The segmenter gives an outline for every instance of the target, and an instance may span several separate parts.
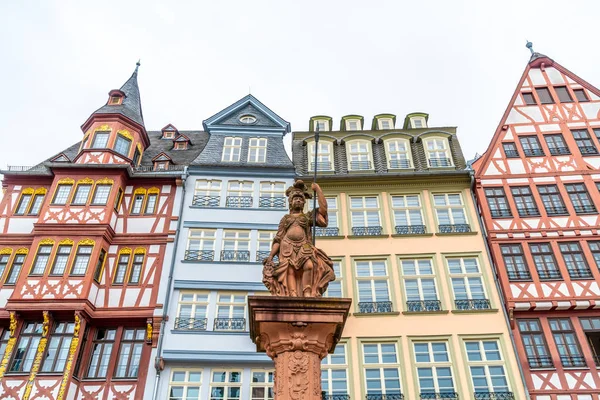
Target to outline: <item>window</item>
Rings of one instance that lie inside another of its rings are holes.
[[[393,124],[393,120],[390,118],[380,118],[379,120],[378,118],[378,123],[379,129],[384,130],[388,129],[392,129],[394,128]]]
[[[593,155],[598,154],[598,150],[590,137],[589,133],[587,129],[581,129],[577,130],[570,130],[573,136],[582,155]]]
[[[519,139],[522,147],[524,155],[528,157],[537,156],[541,156],[545,155],[543,150],[537,137],[538,136],[521,136]]]
[[[592,278],[592,274],[580,245],[578,242],[565,242],[559,243],[559,247],[571,279],[587,279]]]
[[[245,330],[246,302],[246,294],[241,294],[219,293],[217,301],[217,309],[214,330]]]
[[[351,120],[346,120],[346,130],[351,131],[356,131],[361,129],[360,122],[360,120],[354,119],[349,119]]]
[[[593,128],[593,131],[596,138],[600,141],[600,128]]]
[[[9,258],[10,260],[11,249],[5,249],[6,253],[0,254],[0,280],[4,275],[4,273],[8,264]]]
[[[350,198],[350,210],[352,226],[352,235],[378,235],[382,234],[382,230],[379,212],[379,200],[377,196],[354,196]]]
[[[139,370],[140,361],[143,347],[144,345],[145,329],[124,329],[116,365],[115,372],[115,378],[137,378]]]
[[[94,246],[88,245],[79,245],[77,250],[71,271],[71,276],[82,276],[86,274],[93,247]]]
[[[518,158],[520,157],[515,143],[513,142],[505,142],[504,144],[503,142],[503,147],[505,154],[506,158]]]
[[[196,206],[209,207],[218,207],[220,204],[221,182],[220,180],[199,180],[201,179],[195,181],[194,197],[193,195],[192,205]]]
[[[329,141],[324,140],[320,140],[318,146],[317,163],[318,171],[331,171],[334,169],[333,164],[333,143]],[[315,156],[314,152],[315,148],[315,142],[313,141],[308,143],[308,155],[309,171],[314,171],[314,166]]]
[[[209,294],[206,292],[180,292],[178,315],[175,321],[174,329],[185,330],[206,330],[207,326],[207,310],[209,302]]]
[[[132,141],[129,139],[121,135],[117,135],[114,150],[118,153],[126,157],[128,157]]]
[[[520,217],[535,216],[540,216],[539,211],[534,198],[531,191],[530,187],[526,186],[520,187],[512,187],[511,191],[518,213]]]
[[[0,354],[5,354],[6,348],[8,344],[8,342],[10,338],[10,330],[8,329],[3,329],[0,338]]]
[[[560,356],[562,367],[585,367],[586,365],[585,359],[581,351],[580,345],[570,320],[566,318],[562,319],[549,319],[550,328],[555,342],[556,348]]]
[[[388,284],[389,277],[386,262],[385,260],[374,260],[370,261],[364,260],[357,260],[355,263],[358,292],[358,302],[359,312],[364,313],[371,313],[392,312],[392,304]]]
[[[425,118],[421,117],[411,117],[410,120],[413,129],[421,128],[425,128],[427,127]]]
[[[54,205],[65,205],[67,202],[72,188],[72,184],[59,184],[56,189],[54,197],[52,201],[53,206]]]
[[[113,185],[103,184],[99,184],[101,185],[96,185],[92,201],[92,205],[106,205],[107,202],[109,197],[112,186]]]
[[[252,370],[251,373],[252,378],[251,383],[251,400],[273,400],[274,398],[273,388],[274,382],[274,370]]]
[[[247,208],[252,207],[253,203],[253,181],[229,181],[227,194],[226,205],[227,207],[242,208]]]
[[[438,298],[433,267],[431,259],[406,259],[400,261],[401,269],[407,303],[407,311],[414,312],[441,311],[441,303]]]
[[[53,245],[41,245],[38,247],[38,251],[32,267],[30,271],[30,275],[43,275],[46,269],[50,256],[51,250],[52,252]]]
[[[175,134],[175,132],[173,131],[164,131],[163,134],[163,139],[173,139]]]
[[[101,249],[94,273],[94,279],[96,282],[100,282],[101,280],[107,253],[105,249]]]
[[[241,399],[242,370],[212,370],[209,400],[237,400]]]
[[[125,280],[126,273],[129,265],[130,258],[130,254],[131,250],[129,249],[124,249],[119,255],[117,264],[113,280],[113,284],[123,284]],[[123,252],[127,250],[129,252]]]
[[[202,371],[198,370],[171,370],[171,377],[169,387],[169,400],[199,400],[202,380]]]
[[[15,212],[15,215],[25,215],[26,212],[29,207],[30,202],[32,198],[33,194],[29,193],[22,193],[21,197]]]
[[[18,278],[24,263],[26,255],[24,254],[15,254],[12,264],[6,279],[5,284],[10,285],[14,285]]]
[[[110,132],[100,131],[99,131],[95,133],[91,148],[96,149],[100,149],[107,148]]]
[[[473,257],[462,257],[460,258],[448,258],[446,259],[449,270],[455,302],[455,306],[457,310],[470,310],[491,309],[490,302],[487,298],[483,283],[482,275],[477,258]]]
[[[554,103],[554,101],[552,97],[548,88],[535,88],[536,91],[539,99],[542,104],[550,104]]]
[[[188,242],[186,251],[184,256],[185,260],[210,261],[214,261],[214,254],[215,236],[216,232],[213,230],[190,229],[188,235]]]
[[[156,211],[157,201],[158,197],[158,193],[151,193],[149,192],[147,196],[144,214],[147,215],[154,214]]]
[[[446,395],[442,398],[451,398],[450,395],[455,393],[455,388],[453,378],[451,361],[449,356],[448,347],[446,342],[425,342],[423,343],[413,343],[420,394],[432,394]]]
[[[434,194],[434,206],[438,223],[439,233],[459,233],[470,232],[470,226],[467,220],[461,194],[459,193],[452,193],[448,194]]]
[[[339,236],[338,208],[337,197],[326,197],[326,199],[328,210],[328,227],[315,227],[315,236]],[[308,208],[312,209],[313,204],[312,201],[308,203]]]
[[[266,161],[267,143],[267,138],[250,138],[249,145],[248,162],[263,163]]]
[[[518,320],[518,326],[525,351],[530,368],[552,368],[553,364],[540,323],[538,319],[532,319],[530,320]]]
[[[244,124],[253,124],[255,121],[256,123],[256,117],[255,117],[251,115],[245,115],[239,118],[240,122]]]
[[[67,264],[72,250],[72,244],[66,245],[59,245],[54,260],[50,273],[50,275],[63,275],[66,269]]]
[[[530,280],[531,278],[528,266],[526,262],[522,246],[521,244],[506,244],[500,246],[501,251],[509,280],[513,281],[516,280]]]
[[[132,164],[135,166],[136,166],[140,163],[139,162],[141,155],[140,151],[137,147],[134,152],[134,155],[132,160]],[[176,145],[176,149],[180,148],[177,146]],[[179,143],[177,144],[179,145]],[[185,143],[184,144],[185,146]]]
[[[489,206],[492,218],[502,218],[511,217],[512,215],[511,211],[506,198],[503,188],[486,188],[485,191],[486,198]]]
[[[243,261],[248,262],[250,259],[250,231],[231,231],[225,230],[223,233],[223,249],[221,253],[221,261]]]
[[[44,188],[44,192],[40,194],[35,194],[33,199],[33,203],[32,203],[28,213],[28,215],[38,215],[42,206],[45,195],[45,190]]]
[[[315,120],[314,123],[313,128],[315,131],[318,127],[319,132],[328,131],[329,129],[329,121],[325,120]]]
[[[226,137],[224,140],[223,152],[222,157],[222,161],[229,162],[236,162],[240,161],[240,157],[242,144],[242,138],[230,137]]]
[[[141,212],[144,201],[145,195],[145,189],[143,193],[134,193],[133,200],[132,208],[130,213],[136,215],[140,214]]]
[[[524,100],[526,105],[537,105],[537,103],[532,93],[530,92],[525,92],[527,93],[522,93],[523,97]]]
[[[184,142],[176,142],[174,145],[174,150],[183,150],[187,149],[187,146],[188,142],[186,141],[182,141]]]
[[[384,394],[391,395],[401,393],[400,374],[399,369],[400,367],[397,352],[396,343],[362,343],[363,355],[364,375],[366,383],[366,390],[367,396]]]
[[[139,284],[141,279],[145,255],[144,253],[141,253],[136,250],[136,254],[134,254],[133,259],[131,271],[129,277],[129,284]]]
[[[405,139],[392,139],[384,141],[385,145],[388,164],[388,169],[395,169],[412,168],[411,153],[410,146],[410,142]]]
[[[600,242],[588,242],[588,244],[595,262],[597,267],[600,269]]]
[[[557,185],[546,185],[542,186],[538,186],[538,190],[543,204],[545,209],[548,216],[563,215],[568,214],[567,210],[564,204],[560,193]]]
[[[118,190],[117,196],[115,200],[114,210],[115,210],[118,214],[124,194],[122,188],[120,188]]]
[[[285,182],[272,182],[264,181],[260,183],[260,187],[259,208],[286,208],[287,204],[287,199],[285,196]]]
[[[580,318],[580,322],[584,332],[595,361],[597,368],[600,364],[600,318],[595,317],[593,318]]]
[[[45,358],[40,372],[45,372],[62,373],[69,355],[69,351],[74,331],[75,322],[54,322],[54,330],[45,353]]]
[[[347,355],[346,353],[347,347],[346,343],[338,343],[333,353],[327,355],[321,362],[321,387],[325,395],[339,395],[343,396],[349,394],[348,381],[348,368]]]
[[[544,137],[548,147],[551,155],[566,155],[570,154],[569,149],[563,138],[562,134],[555,134],[551,135],[545,135]]]
[[[326,291],[323,295],[323,297],[330,297],[339,298],[343,297],[343,292],[344,294],[342,280],[343,279],[342,272],[342,261],[338,260],[333,260],[333,267],[336,279],[330,282]]]
[[[13,357],[9,370],[11,372],[30,372],[38,349],[38,345],[41,338],[43,324],[39,322],[24,322]]]
[[[548,243],[531,243],[529,246],[539,278],[542,280],[562,279],[562,277],[554,256],[554,253],[550,244]]]
[[[449,167],[453,166],[452,159],[451,159],[448,141],[446,138],[429,138],[424,140],[424,145],[429,167]]]
[[[469,368],[476,399],[478,393],[487,394],[491,392],[496,394],[505,393],[510,391],[498,340],[481,340],[479,341],[466,341],[465,344]]]
[[[71,202],[71,204],[76,205],[85,205],[87,202],[91,191],[92,185],[90,184],[78,184],[76,188],[75,193]]]
[[[585,102],[589,101],[584,89],[573,89],[575,96],[579,102]]]
[[[256,261],[262,263],[263,260],[269,256],[273,239],[276,233],[275,231],[258,231],[258,243]]]
[[[560,86],[558,87],[554,87],[554,89],[559,99],[559,102],[564,103],[574,102],[566,86]]]
[[[369,141],[363,140],[355,140],[347,143],[347,148],[348,168],[350,171],[357,170],[372,170],[371,153],[371,145]]]
[[[584,183],[575,183],[571,184],[565,184],[565,187],[574,208],[576,214],[581,214],[596,213],[596,208],[588,192]]]
[[[121,101],[121,96],[111,96],[110,100],[110,104],[112,105],[116,105],[120,103]]]

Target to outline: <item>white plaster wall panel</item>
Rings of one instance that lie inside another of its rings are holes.
[[[256,352],[256,345],[251,342],[248,332],[241,332],[238,334],[228,334],[225,336],[220,332],[213,333],[206,331],[199,335],[179,334],[175,333],[165,336],[165,341],[164,345],[165,349],[174,350],[188,350],[193,349],[197,351],[214,351],[225,350],[233,352],[237,351]]]
[[[580,103],[580,107],[581,107],[587,119],[593,120],[594,119],[599,119],[600,103],[594,102],[586,102],[584,103]]]
[[[117,221],[117,223],[115,229],[115,233],[122,234],[120,233],[124,233],[123,228],[124,230],[124,223],[122,218],[119,218]]]
[[[110,288],[109,291],[108,296],[109,294],[108,302],[108,306],[111,307],[118,307],[119,305],[120,300],[122,292],[122,289],[118,288]]]
[[[0,289],[0,308],[4,308],[6,305],[7,301],[10,297],[14,291],[14,289],[10,288],[4,288]]]
[[[511,130],[508,130],[505,135],[503,139],[504,140],[513,140],[513,134]]]
[[[592,293],[585,293],[584,296],[596,296],[600,295],[600,289],[598,283],[594,281],[588,282],[581,282],[573,281],[572,283],[574,291],[577,296],[581,296],[584,291],[588,291]],[[587,287],[589,283],[589,288]]]
[[[583,381],[584,384],[590,387],[594,388],[595,384],[591,373],[587,372],[572,372],[570,373],[566,373],[565,376],[567,383],[568,389],[581,389],[579,381]]]
[[[139,306],[142,307],[148,306],[150,305],[151,291],[152,293],[151,289],[150,289],[146,288],[148,289],[143,289],[143,292],[141,297]]]
[[[117,253],[118,247],[117,245],[110,245],[109,248],[109,254],[111,254],[115,255]]]
[[[125,289],[125,296],[123,302],[123,307],[133,307],[135,304],[138,298],[140,292],[140,288],[129,288]]]
[[[559,125],[557,124],[541,124],[537,126],[539,127],[539,129],[543,132],[555,131],[560,132],[561,130]]]
[[[93,282],[90,286],[90,289],[88,295],[88,300],[93,304],[95,304],[99,289],[97,285],[94,283]]]
[[[97,296],[94,303],[96,307],[102,307],[104,306],[106,291],[106,289],[99,289],[98,292]]]
[[[514,233],[514,238],[525,238],[525,237],[524,233]]]
[[[112,230],[116,230],[116,226],[118,217],[116,213],[114,212],[112,212],[111,217],[110,226],[114,229]]]
[[[502,174],[496,167],[493,163],[490,163],[484,175],[487,176],[489,176],[502,175]]]
[[[7,222],[5,218],[0,218],[0,232],[4,232],[5,227],[6,223]]]
[[[563,236],[576,236],[575,233],[576,232],[570,231],[566,231],[562,233],[565,235]]]
[[[592,304],[588,301],[579,301],[579,300],[574,303],[576,304],[575,309],[586,309],[590,307],[591,305]]]
[[[559,233],[557,232],[547,232],[547,236],[550,237],[558,237],[559,235]]]
[[[600,158],[596,157],[585,157],[584,159],[586,163],[590,165],[594,168],[596,169],[600,168]]]
[[[544,117],[539,107],[535,106],[530,106],[532,107],[523,107],[519,110],[523,112],[529,117],[529,118],[537,123],[540,123],[545,121]]]
[[[536,238],[542,237],[542,234],[538,232],[531,232],[529,237]]]
[[[149,253],[158,253],[160,249],[160,246],[158,245],[150,245],[149,248]]]
[[[531,124],[527,124],[527,125],[514,126],[513,128],[516,133],[535,133],[536,131],[535,125]]]
[[[552,67],[544,69],[548,78],[552,84],[564,84],[566,83],[562,74],[556,69]]]
[[[69,384],[66,396],[66,400],[75,400],[78,390],[77,385],[72,382],[69,382]]]
[[[176,231],[178,226],[178,221],[176,221],[172,220],[171,222],[170,220],[169,230],[172,231]]]
[[[156,231],[154,232],[164,232],[165,228],[165,225],[166,221],[164,217],[160,217],[158,220],[156,227]]]
[[[592,395],[589,395],[586,394],[582,395],[577,395],[577,400],[593,400]]]
[[[133,190],[133,186],[126,186],[124,193],[127,194],[132,194]]]
[[[172,185],[163,185],[161,189],[161,192],[164,193],[171,193],[171,191]]]
[[[155,218],[144,218],[129,218],[127,222],[127,233],[145,233],[150,232],[155,221]]]
[[[536,396],[532,399],[537,400],[551,400],[551,397],[548,395],[542,395],[540,396]]]
[[[502,156],[501,152],[499,148],[497,148],[492,157],[492,158],[497,159],[501,159],[502,157]]]
[[[545,85],[547,84],[541,70],[539,69],[531,69],[528,74],[529,78],[534,86],[541,85]]]
[[[515,109],[513,107],[510,112],[506,120],[507,125],[508,124],[522,124],[529,123],[532,121],[529,119],[524,115]],[[523,107],[519,110],[524,111],[525,107]]]
[[[583,127],[584,128],[586,127],[586,123],[584,122],[571,122],[567,124],[569,128],[579,128]]]
[[[522,221],[531,227],[536,227],[538,226],[541,219],[539,218],[527,218],[529,219],[525,219]]]
[[[510,184],[512,183],[517,184],[528,184],[529,182],[529,180],[525,178],[510,178],[505,181]]]
[[[253,264],[235,265],[235,263],[220,263],[200,265],[189,263],[185,263],[177,267],[174,273],[174,280],[205,281],[222,281],[227,282],[231,281],[242,282],[260,282],[262,278],[262,265],[258,264]]]
[[[551,217],[553,218],[549,218],[555,225],[556,226],[565,228],[568,227],[568,217]]]
[[[600,97],[596,95],[596,94],[589,91],[588,92],[589,96],[591,100],[600,100]]]
[[[34,223],[36,222],[36,218],[11,218],[9,223],[8,230],[11,234],[20,233],[28,234],[32,232]]]
[[[521,96],[517,96],[517,97],[514,102],[514,105],[518,105],[519,106],[524,104],[523,100],[522,100]]]
[[[553,307],[553,303],[551,302],[536,302],[535,305],[536,312],[537,311],[545,310],[549,310]]]
[[[483,186],[488,185],[502,185],[502,179],[484,179],[486,180],[481,180],[481,183]]]
[[[164,206],[168,199],[168,197],[166,196],[160,196],[159,202],[159,206],[158,206],[157,210],[162,211]]]
[[[506,161],[509,167],[510,173],[515,174],[523,174],[527,171],[525,171],[525,167],[523,161],[518,159],[510,159]]]
[[[581,230],[580,233],[582,235],[592,235],[592,231],[588,230]]]
[[[595,225],[597,220],[597,216],[579,216],[586,224],[591,225]]]

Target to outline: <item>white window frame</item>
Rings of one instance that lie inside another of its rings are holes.
[[[169,399],[176,398],[182,400],[194,400],[199,399],[201,395],[202,385],[202,380],[204,373],[203,369],[172,369],[170,374],[169,391]],[[171,390],[175,387],[180,387],[183,391],[182,397],[171,396]],[[198,397],[188,397],[188,388],[198,388]],[[184,373],[184,381],[176,381],[172,378],[174,378],[175,373],[179,374]],[[190,374],[200,374],[200,381],[190,381]]]
[[[346,119],[345,122],[346,130],[349,131],[358,131],[362,130],[361,121],[360,119],[352,118],[350,119]],[[356,129],[352,129],[352,124],[355,123],[356,125]]]
[[[333,143],[332,141],[320,139],[319,144],[318,161],[317,159],[318,167],[318,171],[334,171],[333,154]],[[308,171],[314,171],[315,145],[315,140],[307,143],[308,151]]]
[[[472,372],[471,368],[476,367],[483,367],[485,371],[485,376],[487,383],[487,391],[492,392],[496,391],[491,380],[490,367],[502,367],[504,374],[504,378],[506,381],[506,390],[510,392],[511,388],[504,360],[504,356],[500,342],[497,338],[491,338],[489,339],[463,339],[464,347],[466,355],[465,359],[469,368],[468,369],[472,387],[474,392],[477,392],[473,380]],[[484,342],[494,342],[496,345],[500,360],[488,360],[486,352],[484,349]],[[479,347],[479,356],[482,360],[470,360],[467,348],[467,343],[478,343]]]
[[[222,180],[206,179],[196,179],[194,186],[193,203],[193,204],[197,206],[212,207],[217,207],[220,205],[220,201],[222,188]],[[199,197],[197,202],[194,199],[195,197]]]
[[[394,125],[393,120],[392,118],[378,118],[378,127],[380,130],[393,129],[394,129]],[[384,122],[388,122],[389,126],[387,127],[385,127],[383,126]]]
[[[246,251],[250,251],[251,230],[223,230],[222,246],[222,250]],[[227,242],[232,242],[233,246],[225,243]]]
[[[249,138],[248,159],[248,163],[265,163],[267,154],[267,147],[268,143],[267,138]]]
[[[361,342],[361,349],[363,365],[363,379],[365,391],[366,394],[379,394],[375,392],[369,393],[368,389],[367,370],[379,370],[381,390],[382,394],[396,394],[395,391],[389,391],[385,384],[385,370],[397,370],[399,387],[397,393],[401,393],[402,389],[402,374],[400,370],[400,361],[399,347],[398,343],[394,341],[395,342]],[[377,351],[378,363],[367,363],[366,358],[365,345],[377,345]],[[383,345],[394,345],[394,354],[396,359],[396,363],[392,363],[384,362],[383,357]]]
[[[356,139],[354,140],[350,140],[346,142],[346,147],[348,167],[348,171],[369,171],[374,169],[374,166],[372,152],[372,145],[371,141],[364,139]],[[351,163],[367,163],[368,168],[353,168]],[[366,149],[361,149],[362,144],[366,146]],[[354,145],[359,146],[353,150]]]
[[[323,297],[335,297],[330,293],[330,289],[332,284],[339,285],[339,289],[340,295],[339,297],[344,297],[343,273],[343,264],[344,260],[340,259],[333,259],[333,267],[335,275],[335,280],[330,282],[328,288],[324,294],[323,292]]]
[[[407,301],[427,301],[425,300],[439,301],[440,299],[433,260],[430,258],[404,258],[399,261],[402,277],[405,297]],[[423,280],[431,281],[433,282],[434,298],[425,298],[423,287]],[[409,299],[407,281],[416,281],[418,294],[418,299]],[[408,267],[408,263],[414,263],[414,267],[415,273],[409,272]],[[423,272],[427,267],[431,270],[431,273]]]
[[[440,220],[439,213],[441,211],[447,212],[449,219],[450,225],[458,225],[463,224],[470,225],[465,204],[462,193],[458,192],[459,193],[435,193],[432,195],[433,199],[433,206],[435,210],[436,218],[438,225],[443,225]],[[457,210],[459,209],[461,210],[464,218],[464,222],[457,222],[454,215],[453,210]],[[456,196],[457,194],[461,204],[451,204],[451,196]],[[443,195],[444,204],[436,204],[436,200],[441,198]]]
[[[348,363],[348,342],[339,342],[336,346],[336,348],[333,354],[328,354],[321,362],[322,373],[321,376],[321,382],[326,381],[327,385],[327,389],[322,391],[324,391],[326,395],[350,395],[350,385]],[[341,381],[343,380],[333,378],[334,372],[344,371],[345,375],[344,383],[346,387],[345,391],[337,391],[333,389],[333,383]],[[323,389],[326,385],[322,385]]]
[[[262,199],[264,197],[271,198],[285,198],[286,184],[285,182],[273,181],[261,181],[259,184],[259,195]]]
[[[357,300],[358,298],[357,304],[363,302],[392,302],[392,296],[390,286],[390,273],[387,259],[357,259],[353,261],[355,273]],[[365,282],[365,281],[369,282],[370,290],[370,300],[361,298],[360,286],[360,282]],[[378,298],[377,295],[376,286],[375,282],[385,282],[387,290],[387,294],[386,298]],[[374,263],[383,263],[385,275],[375,275]],[[359,275],[359,264],[364,264],[368,265],[368,275]]]
[[[479,257],[475,256],[451,256],[445,257],[445,263],[446,263],[454,300],[490,300],[489,296],[487,292]],[[456,293],[454,285],[454,279],[460,279],[464,283],[467,298],[462,298],[458,299]],[[473,291],[471,287],[471,280],[476,278],[479,279],[481,287],[483,291],[483,297],[473,298]],[[465,263],[464,259],[470,259],[475,260],[478,272],[468,272]],[[454,261],[458,260],[460,272],[452,272],[450,260]]]
[[[202,320],[200,319],[208,320],[208,309],[210,302],[210,292],[206,291],[181,291],[179,297],[177,312],[177,318],[186,318],[194,320],[189,322],[187,329],[193,329],[195,320]],[[182,316],[182,307],[184,308],[190,305],[190,316]],[[182,324],[181,323],[174,329],[181,329]],[[186,298],[191,295],[192,297],[191,301]]]
[[[260,254],[269,256],[268,255],[270,252],[272,243],[274,238],[276,234],[276,231],[258,231],[257,236],[258,240],[257,241],[257,261],[262,263],[263,257],[260,257]]]
[[[394,227],[399,226],[407,226],[411,227],[420,225],[425,227],[425,221],[422,204],[421,197],[419,194],[399,194],[397,195],[391,195],[391,200],[392,216],[394,220]],[[420,224],[413,224],[411,213],[413,214],[418,211],[420,220]],[[403,214],[408,224],[399,224],[399,218],[397,217]],[[411,205],[410,201],[416,199],[418,205]]]
[[[243,369],[219,369],[215,368],[211,370],[209,393],[209,400],[216,400],[217,398],[212,396],[213,388],[218,387],[223,387],[224,389],[223,397],[218,400],[240,400],[244,399],[244,394],[242,389],[243,385]],[[239,388],[239,397],[231,397],[228,388]],[[214,378],[216,374],[220,374],[225,372],[225,377],[224,382],[215,382]],[[239,374],[239,382],[231,382],[231,373],[235,373]]]
[[[384,141],[387,161],[388,165],[388,169],[409,169],[414,168],[410,143],[409,139],[399,138],[394,138],[392,139],[388,139]],[[404,151],[399,150],[401,144],[405,145],[406,150]],[[390,149],[393,145],[396,149]]]
[[[241,292],[217,292],[217,299],[215,309],[215,319],[242,319],[247,320],[247,293]],[[246,330],[244,329],[233,329],[234,325],[229,329],[216,329],[216,325],[214,330],[237,331]],[[241,313],[239,312],[240,308],[243,309]]]
[[[254,189],[254,181],[246,181],[232,180],[228,182],[227,195],[229,197],[253,197]]]
[[[361,196],[350,196],[349,200],[349,204],[351,224],[352,227],[382,227],[381,212],[380,201],[379,196],[375,195],[372,196],[368,195]],[[370,225],[369,218],[368,219],[369,214],[375,211],[377,212],[377,225]],[[369,207],[367,206],[366,201],[367,198],[375,198],[377,203],[375,208]],[[352,205],[352,200],[360,198],[362,202],[361,207],[355,209]],[[362,225],[355,225],[355,214],[357,218],[362,214]]]
[[[313,130],[315,130],[316,132],[317,126],[319,126],[319,132],[329,131],[329,120],[323,119],[315,119],[313,122]],[[319,125],[323,124],[322,125],[322,126]]]
[[[414,129],[427,128],[427,122],[425,118],[420,116],[412,116],[414,117],[410,117],[410,119],[411,127]],[[421,123],[419,124],[417,123],[418,120]],[[416,126],[418,125],[422,125],[420,126]]]
[[[250,400],[274,400],[274,383],[275,369],[252,369],[250,372]],[[254,389],[263,389],[264,393],[262,397],[254,394]],[[258,378],[255,378],[255,374],[264,374],[264,379],[259,381]]]
[[[451,354],[448,341],[437,340],[435,341],[422,342],[424,341],[413,342],[413,351],[415,359],[415,367],[416,377],[419,387],[419,393],[439,393],[456,392],[456,382],[452,364]],[[431,369],[432,374],[431,378],[433,381],[434,387],[433,392],[430,391],[424,392],[419,378],[419,369],[422,368]],[[439,383],[438,368],[448,368],[450,371],[450,376],[453,386],[451,389],[447,388],[440,388]],[[433,347],[434,344],[445,344],[445,355],[448,361],[436,361],[435,356],[436,352],[434,352]],[[416,345],[422,345],[427,344],[427,353],[430,360],[426,362],[417,360],[417,352]]]
[[[241,158],[241,152],[243,140],[241,137],[224,137],[223,147],[222,160],[224,162],[239,162]]]
[[[447,137],[439,136],[429,136],[422,139],[423,147],[427,161],[428,168],[449,168],[454,167],[452,156],[448,139]],[[442,162],[439,160],[448,160],[446,165],[446,161]],[[430,143],[432,147],[430,149]]]
[[[216,230],[212,229],[194,228],[190,228],[188,232],[188,239],[187,243],[186,250],[195,250],[197,249],[191,249],[191,245],[192,241],[198,241],[199,245],[197,250],[203,251],[215,251],[216,235]],[[212,242],[212,244],[207,246],[207,242]]]

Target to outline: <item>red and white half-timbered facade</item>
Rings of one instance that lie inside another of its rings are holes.
[[[600,391],[600,133],[600,91],[543,54],[533,53],[506,111],[485,154],[474,163],[476,194],[502,289],[531,398],[535,400],[598,400]]]

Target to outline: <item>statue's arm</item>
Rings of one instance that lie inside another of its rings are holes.
[[[318,208],[318,212],[316,220],[317,222],[317,226],[323,227],[327,227],[328,223],[328,211],[327,202],[319,185],[314,182],[311,187],[316,194],[317,198]]]
[[[268,262],[272,262],[273,257],[279,254],[280,244],[281,241],[285,235],[285,217],[279,222],[278,230],[273,240],[271,250],[269,255],[264,261],[264,263]]]

